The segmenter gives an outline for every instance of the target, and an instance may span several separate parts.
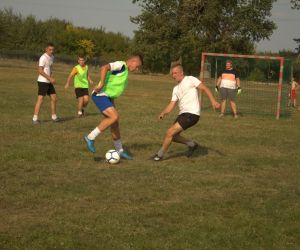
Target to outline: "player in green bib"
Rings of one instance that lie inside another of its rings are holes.
[[[132,160],[132,156],[123,150],[120,133],[119,126],[119,116],[114,104],[114,100],[118,97],[123,94],[128,84],[128,73],[135,71],[143,64],[143,58],[139,55],[135,55],[130,57],[127,61],[118,61],[111,63],[105,65],[101,67],[100,72],[100,80],[99,84],[93,91],[92,95],[92,99],[100,111],[104,116],[104,118],[97,127],[86,136],[84,138],[87,144],[88,149],[95,154],[96,150],[94,144],[95,138],[101,133],[109,127],[110,127],[111,132],[115,148],[123,159]]]
[[[88,69],[88,65],[86,65],[86,60],[83,56],[79,56],[78,59],[78,65],[74,67],[72,71],[69,76],[65,85],[65,90],[69,87],[71,79],[74,78],[74,82],[75,94],[78,101],[77,110],[78,108],[78,117],[83,117],[84,113],[84,109],[87,105],[89,101],[89,94],[88,90],[89,88],[89,84],[93,84],[93,82],[90,77]]]

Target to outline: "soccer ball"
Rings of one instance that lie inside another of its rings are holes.
[[[111,164],[117,164],[120,160],[120,156],[118,152],[116,150],[112,149],[108,151],[107,152],[105,155],[106,161]]]

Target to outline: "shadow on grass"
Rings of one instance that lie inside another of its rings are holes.
[[[104,162],[105,160],[105,158],[103,157],[96,156],[98,157],[94,157],[94,161],[97,162]]]
[[[84,119],[84,117],[80,118],[77,116],[65,116],[67,117],[63,117],[59,118],[62,119],[58,122],[56,123],[61,123],[71,121],[77,119]],[[101,115],[98,113],[88,113],[84,116],[88,117],[86,116],[92,116]],[[44,123],[48,123],[53,121],[50,119],[46,120],[41,121]]]
[[[203,146],[199,145],[198,149],[196,150],[190,158],[195,158],[203,156],[208,155],[210,152],[218,155],[219,156],[226,156],[221,151],[213,149],[214,148],[210,148]],[[182,152],[177,152],[179,153],[172,154],[172,151],[171,151],[169,156],[164,159],[166,160],[181,157],[185,156],[185,157],[187,156],[187,152],[186,151]]]

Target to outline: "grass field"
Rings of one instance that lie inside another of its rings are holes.
[[[136,160],[111,166],[104,162],[103,156],[108,149],[112,148],[112,142],[108,131],[100,135],[96,140],[97,153],[93,155],[87,151],[82,137],[97,125],[101,117],[92,102],[87,109],[88,115],[82,119],[76,118],[76,102],[73,91],[64,92],[63,86],[71,67],[66,65],[56,65],[54,71],[57,81],[58,113],[65,121],[56,125],[51,122],[49,100],[45,101],[41,111],[42,125],[34,126],[31,122],[33,109],[36,98],[36,63],[22,61],[0,60],[1,121],[0,130],[1,149],[0,175],[0,249],[300,249],[300,185],[300,135],[299,131],[300,111],[294,111],[289,118],[277,120],[273,117],[245,115],[236,121],[229,115],[219,120],[216,113],[204,109],[200,122],[184,134],[200,143],[201,147],[190,160],[185,157],[185,147],[173,144],[166,160],[159,163],[150,161],[149,157],[159,149],[165,131],[176,116],[176,111],[160,123],[155,118],[170,99],[173,81],[165,76],[153,76],[131,75],[128,90],[117,102],[121,120],[121,131],[124,143]],[[91,70],[93,79],[98,81],[97,70]]]

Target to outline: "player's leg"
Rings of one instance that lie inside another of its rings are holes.
[[[115,149],[117,150],[121,157],[122,158],[128,160],[132,160],[133,158],[132,156],[127,153],[129,152],[124,151],[121,139],[119,124],[119,121],[115,121],[110,127],[112,137]]]
[[[183,129],[178,122],[176,122],[168,129],[165,135],[162,146],[155,156],[154,156],[153,160],[157,161],[162,160],[162,159],[164,155],[167,151],[173,140],[173,137],[177,134],[181,133],[183,130]]]
[[[223,117],[225,113],[226,106],[227,94],[227,89],[222,87],[220,88],[221,102],[221,112],[219,116],[219,117]]]
[[[238,118],[237,111],[236,101],[234,100],[236,100],[237,90],[235,89],[228,89],[228,97],[230,101],[231,108],[234,116],[234,118]]]
[[[38,118],[38,117],[44,98],[47,94],[48,88],[48,84],[43,82],[38,82],[38,95],[37,100],[35,105],[33,118],[32,120],[33,124],[39,124],[40,122]]]
[[[32,120],[34,124],[38,124],[41,122],[38,119],[38,117],[40,110],[41,107],[44,99],[44,96],[40,95],[38,95],[34,110],[33,120]]]
[[[89,95],[84,95],[83,98],[83,108],[84,108],[88,105],[89,101]]]
[[[78,101],[77,108],[78,117],[82,117],[83,115],[83,111],[82,113],[83,108],[84,98],[83,96],[79,97],[78,96],[77,101]]]
[[[104,116],[104,118],[97,127],[86,136],[84,138],[87,144],[88,149],[93,153],[97,150],[95,150],[94,141],[99,134],[101,133],[113,124],[118,121],[119,118],[118,113],[113,104],[111,100],[111,99],[106,96],[93,96],[92,98],[94,102],[98,108]]]
[[[55,94],[50,94],[51,106],[51,118],[53,122],[59,122],[60,120],[61,119],[57,116],[56,111],[57,99],[57,95]]]

